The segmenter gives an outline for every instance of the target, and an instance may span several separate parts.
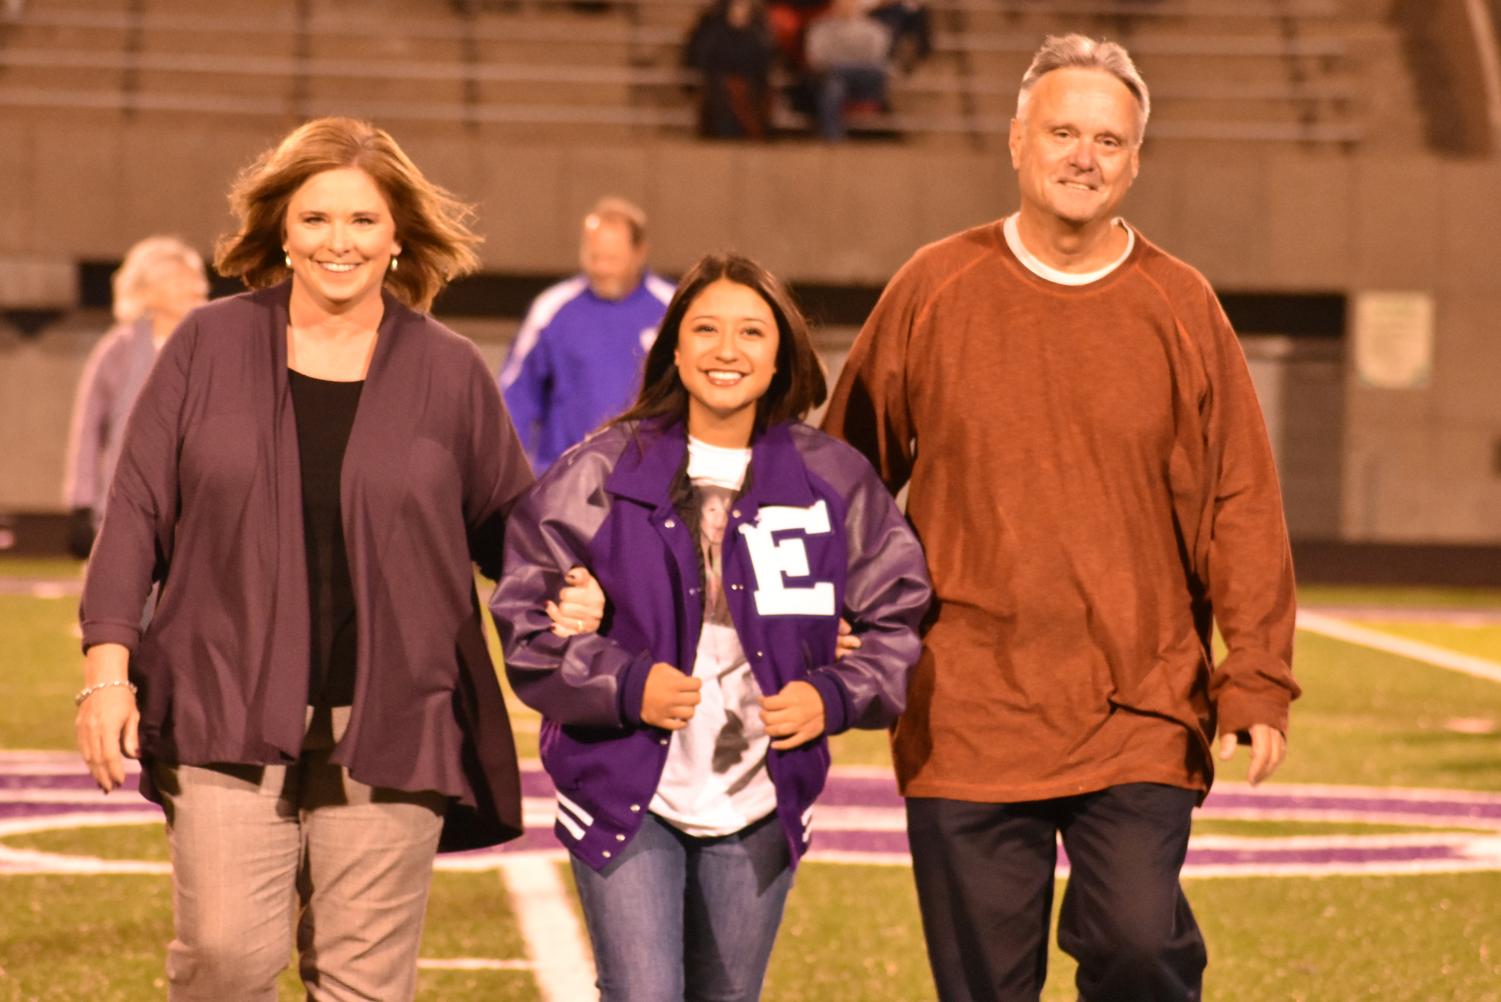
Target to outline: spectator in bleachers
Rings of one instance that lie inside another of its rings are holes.
[[[862,0],[835,0],[828,12],[813,21],[806,34],[805,55],[814,90],[818,133],[824,140],[839,141],[846,135],[846,115],[850,105],[885,108],[892,38],[890,29],[864,12]]]
[[[768,133],[771,101],[770,73],[775,51],[764,11],[758,0],[715,0],[701,15],[691,34],[685,53],[685,62],[702,73],[699,133],[705,137],[764,139]]]
[[[806,69],[804,41],[808,25],[828,8],[829,0],[768,0],[767,5],[768,22],[774,41],[785,65],[792,71],[800,73]]]
[[[174,927],[166,968],[170,999],[273,999],[296,933],[300,974],[311,998],[410,1000],[435,850],[483,847],[520,834],[522,822],[514,744],[478,612],[473,572],[499,576],[505,517],[533,478],[479,350],[426,313],[444,283],[476,265],[468,208],[423,176],[387,132],[350,118],[306,122],[242,172],[230,194],[239,229],[220,241],[214,267],[253,290],[193,310],[164,348],[132,412],[80,605],[86,684],[75,698],[77,746],[105,793],[125,782],[123,756],[142,758],[141,792],[164,806],[172,860]],[[142,630],[140,611],[154,582],[161,585],[154,616]]]
[[[886,25],[892,36],[890,59],[893,66],[908,74],[932,53],[932,35],[930,11],[925,0],[875,0],[869,11],[871,17]]]
[[[641,367],[674,287],[645,267],[648,250],[645,212],[624,198],[602,198],[583,220],[579,256],[582,273],[545,289],[532,303],[499,374],[500,387],[534,470],[540,474],[570,447],[629,404],[639,386]]]
[[[70,513],[68,548],[76,557],[88,557],[103,511],[129,412],[162,346],[185,315],[207,299],[208,285],[203,262],[197,251],[173,236],[151,236],[133,245],[112,277],[114,325],[90,353],[77,388],[70,430],[64,494]]]

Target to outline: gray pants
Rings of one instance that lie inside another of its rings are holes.
[[[301,760],[293,766],[157,766],[153,775],[164,802],[173,869],[175,935],[166,956],[170,1000],[276,1002],[276,979],[288,962],[295,926],[301,976],[311,1000],[401,1000],[413,997],[420,935],[446,798],[434,792],[411,794],[364,786],[328,758],[349,714],[347,708],[311,716]]]

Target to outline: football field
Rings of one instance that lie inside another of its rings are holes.
[[[1245,757],[1230,764],[1197,817],[1184,882],[1211,950],[1207,1000],[1501,1000],[1501,604],[1501,592],[1304,588],[1295,668],[1306,694],[1294,707],[1289,759],[1272,783],[1253,790],[1243,784]],[[127,789],[105,798],[93,789],[72,748],[72,695],[79,683],[74,562],[0,560],[0,632],[7,661],[0,676],[0,1000],[138,1000],[164,997],[162,956],[172,925],[161,812]],[[903,834],[901,804],[890,777],[884,734],[855,733],[835,740],[835,772],[817,810],[815,847],[799,873],[767,978],[766,999],[916,1002],[932,998]],[[502,849],[439,858],[423,944],[418,997],[433,1000],[576,1000],[589,997],[592,973],[563,854],[553,838],[550,787],[535,762],[536,716],[513,705],[523,759],[528,834]],[[1046,1000],[1073,999],[1071,960],[1054,951]],[[291,972],[283,979],[283,998],[298,997]]]

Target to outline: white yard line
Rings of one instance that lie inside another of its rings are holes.
[[[500,872],[509,894],[543,1002],[577,1002],[597,997],[594,966],[585,933],[573,910],[570,896],[552,859],[541,855],[519,855],[503,860]]]
[[[467,958],[424,958],[418,960],[418,968],[428,970],[493,971],[533,971],[533,966],[530,962],[522,960],[504,960],[488,958],[465,957]]]
[[[1297,625],[1300,629],[1356,645],[1368,647],[1494,682],[1501,682],[1501,663],[1371,629],[1316,612],[1300,610],[1297,615]]]

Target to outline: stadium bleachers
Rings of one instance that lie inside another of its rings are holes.
[[[347,0],[233,0],[208,7],[188,0],[55,0],[29,6],[0,28],[0,108],[41,113],[215,114],[265,120],[344,112],[392,122],[455,123],[512,135],[601,138],[688,134],[693,127],[696,78],[680,65],[680,48],[700,0],[618,0],[599,12],[582,12],[565,0],[502,0],[464,5],[435,0],[354,3]],[[1370,84],[1389,75],[1400,50],[1392,29],[1357,0],[935,0],[935,53],[909,76],[895,80],[891,114],[862,117],[854,128],[921,144],[993,146],[1003,138],[1022,71],[1044,33],[1074,30],[1121,39],[1132,49],[1154,89],[1154,140],[1276,142],[1351,148],[1375,141],[1384,147],[1422,144],[1403,93],[1389,94]],[[807,123],[785,105],[775,117],[780,129],[796,135]]]

